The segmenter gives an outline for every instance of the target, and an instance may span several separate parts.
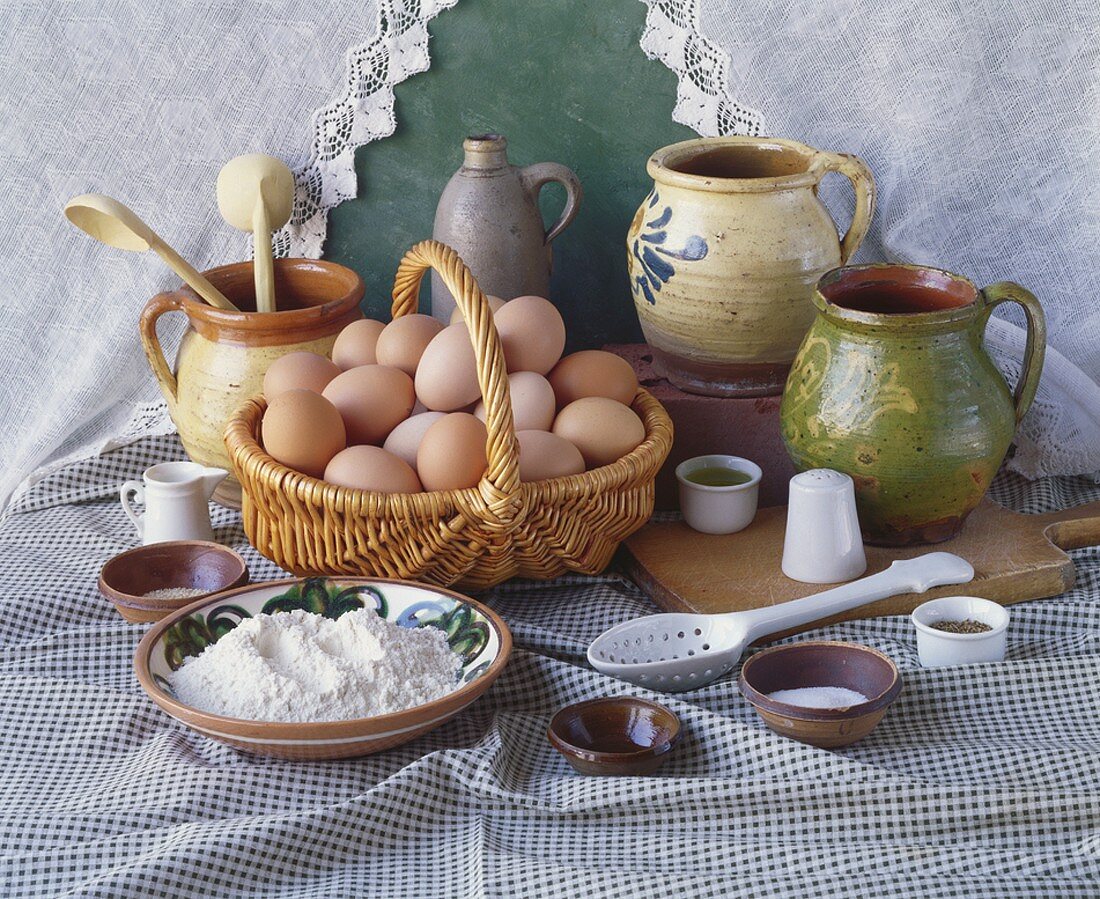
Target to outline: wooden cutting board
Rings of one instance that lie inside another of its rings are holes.
[[[987,499],[969,516],[961,535],[941,544],[897,549],[866,547],[869,575],[886,568],[892,561],[940,549],[958,554],[973,565],[977,574],[970,584],[935,588],[923,594],[908,594],[870,603],[848,613],[808,625],[805,629],[836,620],[906,614],[928,599],[948,595],[975,595],[1006,604],[1061,594],[1074,583],[1075,569],[1065,550],[1100,544],[1100,501],[1054,513],[1030,515],[1013,512]],[[737,534],[722,536],[705,535],[692,530],[682,522],[651,522],[625,542],[628,571],[662,610],[713,613],[745,610],[777,604],[828,589],[830,585],[809,585],[786,578],[780,570],[787,511],[785,505],[760,509],[752,525]]]

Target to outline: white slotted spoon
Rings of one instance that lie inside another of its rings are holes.
[[[601,634],[587,649],[588,663],[602,673],[637,685],[665,692],[677,692],[698,688],[726,674],[737,663],[745,647],[756,639],[850,610],[865,603],[905,593],[922,593],[934,586],[968,583],[974,576],[974,568],[961,557],[945,552],[933,552],[908,560],[898,560],[882,572],[810,596],[759,609],[721,614],[666,613],[642,617],[618,625]]]

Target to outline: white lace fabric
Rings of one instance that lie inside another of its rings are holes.
[[[1078,0],[1063,3],[933,0],[926,3],[796,0],[780,4],[758,0],[644,0],[649,7],[642,48],[678,73],[679,88],[674,118],[706,136],[734,133],[790,136],[821,148],[855,153],[868,162],[875,174],[880,197],[873,227],[856,261],[893,260],[933,265],[968,275],[980,285],[1006,279],[1018,281],[1038,295],[1047,316],[1049,348],[1037,399],[1021,426],[1011,467],[1028,476],[1096,473],[1100,465],[1100,273],[1100,4]],[[986,334],[988,347],[1012,385],[1018,375],[1025,337],[1015,312],[998,310]],[[845,226],[851,214],[847,188],[839,178],[826,180],[821,193]]]
[[[248,257],[249,237],[221,221],[214,195],[219,167],[238,153],[265,151],[286,161],[296,173],[297,191],[291,222],[274,240],[278,255],[320,257],[329,209],[356,194],[354,149],[395,130],[393,86],[429,66],[427,22],[457,0],[332,0],[321,5],[293,0],[231,5],[195,0],[168,4],[118,0],[41,0],[26,4],[0,4],[0,176],[5,198],[0,253],[5,272],[0,293],[0,505],[31,470],[92,454],[145,434],[165,433],[172,429],[139,343],[137,321],[147,299],[179,281],[152,253],[133,254],[100,245],[71,226],[61,214],[66,200],[83,192],[102,192],[128,204],[199,270]],[[170,359],[183,323],[167,315],[160,326]]]

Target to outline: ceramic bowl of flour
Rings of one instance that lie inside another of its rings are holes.
[[[261,583],[203,598],[155,624],[138,645],[134,663],[139,682],[156,704],[178,721],[204,735],[252,753],[291,759],[331,759],[363,756],[401,745],[448,721],[481,696],[501,673],[511,651],[511,637],[505,622],[487,606],[445,588],[394,580],[314,577]],[[396,712],[330,720],[331,712],[342,708],[329,682],[318,681],[316,660],[306,651],[317,646],[339,653],[347,646],[358,647],[366,639],[376,652],[380,646],[403,652],[400,669],[410,672],[407,679],[391,677],[363,692],[371,697],[384,692],[400,704],[400,691],[408,688],[410,697],[444,694]],[[270,708],[272,716],[287,717],[274,690],[265,687],[261,663],[297,677],[293,665],[300,665],[304,691],[325,690],[328,711],[318,712],[328,720],[254,720]],[[205,666],[206,680],[222,671],[232,687],[217,705],[215,695],[223,684],[211,681],[212,695],[200,704],[194,678],[185,679],[209,648],[203,663],[218,660],[223,667]],[[418,675],[443,676],[425,666],[438,657],[435,643],[449,649],[445,685],[428,694],[415,682]],[[214,713],[209,708],[234,708],[232,691],[259,689],[246,717]],[[299,621],[312,625],[318,635],[310,645],[290,644],[284,631]],[[234,671],[228,651],[239,645],[255,650]],[[367,621],[383,641],[350,629],[353,623],[373,619],[372,612],[385,621]],[[267,626],[279,622],[282,631]],[[245,621],[248,627],[232,634]],[[399,639],[404,628],[409,640]]]

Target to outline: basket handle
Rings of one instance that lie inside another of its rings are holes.
[[[494,324],[488,300],[467,266],[453,249],[436,240],[424,240],[408,250],[398,266],[393,291],[392,318],[417,312],[421,280],[429,269],[434,269],[454,298],[469,328],[474,349],[478,380],[486,410],[488,468],[479,488],[488,508],[502,530],[509,529],[520,515],[521,507],[518,455],[506,368],[501,342]]]

